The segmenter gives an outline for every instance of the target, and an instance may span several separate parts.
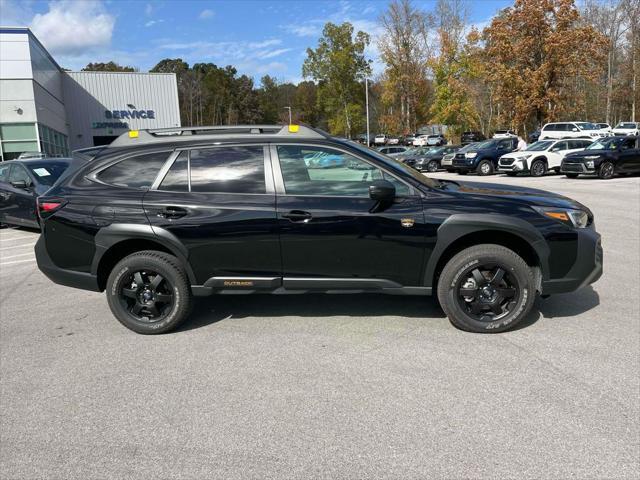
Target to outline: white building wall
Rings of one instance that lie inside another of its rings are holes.
[[[73,149],[92,146],[94,136],[117,136],[129,130],[180,126],[180,117],[177,92],[177,82],[175,74],[109,72],[64,72],[63,77],[63,92],[70,131],[69,139]],[[130,113],[153,111],[153,118],[113,118],[113,111]]]

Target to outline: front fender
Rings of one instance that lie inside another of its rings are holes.
[[[482,232],[503,232],[515,235],[531,246],[539,260],[542,278],[547,280],[549,269],[548,262],[550,251],[546,241],[539,231],[528,222],[520,218],[498,214],[454,214],[447,218],[440,226],[437,231],[437,240],[429,258],[425,270],[424,285],[430,288],[439,261],[449,246],[458,240],[470,234]]]

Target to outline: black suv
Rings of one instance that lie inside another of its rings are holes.
[[[503,155],[517,150],[518,140],[517,136],[516,137],[500,138],[487,140],[476,145],[463,153],[458,152],[454,157],[452,166],[456,170],[458,174],[465,175],[470,172],[474,171],[479,175],[489,175],[494,173],[498,168],[498,164],[499,158]]]
[[[461,136],[461,143],[463,146],[469,144],[474,143],[485,140],[486,138],[481,132],[477,131],[464,131]]]
[[[603,179],[613,178],[615,174],[635,174],[640,173],[640,137],[632,136],[618,136],[597,140],[589,145],[585,150],[567,155],[563,160],[561,166],[561,172],[570,178],[576,178],[581,174],[596,174]]]
[[[170,331],[187,318],[195,296],[231,293],[372,292],[405,295],[437,295],[444,311],[456,327],[475,332],[500,332],[516,325],[529,313],[537,293],[544,295],[572,291],[598,279],[602,271],[602,252],[590,210],[573,200],[547,192],[492,185],[435,180],[355,142],[335,139],[322,131],[303,126],[275,126],[184,128],[150,131],[132,131],[120,137],[90,161],[74,171],[38,201],[42,232],[35,248],[39,268],[56,283],[94,291],[105,291],[111,311],[123,325],[141,334]],[[337,168],[321,169],[310,167],[321,158],[341,159]]]

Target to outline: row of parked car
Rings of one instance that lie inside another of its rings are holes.
[[[380,152],[394,157],[419,171],[434,172],[441,169],[460,174],[476,173],[480,175],[490,175],[496,173],[504,173],[510,176],[521,174],[528,174],[535,177],[542,176],[549,172],[562,173],[573,179],[581,174],[595,174],[604,179],[612,178],[615,174],[640,173],[640,137],[636,135],[598,137],[595,141],[579,138],[538,140],[520,151],[518,147],[519,140],[514,136],[490,139],[465,145],[450,145],[434,147],[420,147],[408,148],[397,146],[380,148]]]

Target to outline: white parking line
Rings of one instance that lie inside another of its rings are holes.
[[[26,247],[33,246],[36,244],[34,243],[28,243],[30,244],[26,244],[14,246],[8,247],[0,248],[0,251],[4,251],[6,250],[20,248]]]
[[[22,260],[15,261],[9,262],[0,263],[0,266],[15,264],[22,263],[30,262],[34,262],[36,261],[35,257],[34,259]]]
[[[10,237],[0,236],[0,243],[5,241],[9,241],[25,239],[33,239],[34,237],[34,235],[30,235],[28,236]]]
[[[29,253],[20,254],[16,255],[4,256],[0,255],[0,261],[6,260],[19,257],[32,256],[33,256],[33,252],[31,252]]]

